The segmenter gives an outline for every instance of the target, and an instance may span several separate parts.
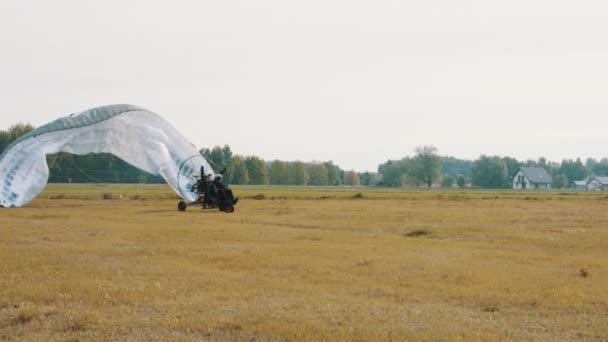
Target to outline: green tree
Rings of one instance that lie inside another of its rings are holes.
[[[441,186],[444,188],[450,188],[453,186],[454,182],[454,178],[453,178],[450,176],[446,176],[442,178],[441,182]]]
[[[598,162],[596,159],[592,158],[587,158],[585,164],[585,166],[588,170],[592,170],[593,168]]]
[[[270,184],[277,185],[285,185],[289,183],[288,165],[287,162],[276,160],[270,163],[268,175]]]
[[[366,171],[360,174],[359,175],[361,185],[368,186],[370,186],[372,181],[372,175],[371,173]]]
[[[346,185],[353,186],[357,186],[361,185],[359,175],[353,170],[349,170],[351,171],[346,171],[344,175],[344,184]]]
[[[324,163],[314,162],[308,164],[307,167],[309,178],[308,185],[322,186],[326,186],[329,184],[328,171]]]
[[[466,179],[463,175],[459,175],[457,178],[457,184],[460,188],[464,188],[464,187],[466,184]]]
[[[230,169],[228,169],[229,182],[233,184],[243,184],[241,185],[249,184],[249,175],[247,167],[243,158],[239,155],[232,157],[232,161]]]
[[[0,154],[7,148],[10,143],[10,136],[9,132],[2,130],[0,132]]]
[[[339,166],[334,164],[333,161],[329,161],[323,163],[327,170],[328,174],[328,185],[338,186],[342,184],[342,180],[340,176],[341,172]]]
[[[231,165],[233,157],[233,154],[229,145],[224,145],[222,149],[223,158],[224,164],[223,166],[228,167]]]
[[[268,184],[268,179],[267,168],[266,164],[264,160],[258,157],[254,156],[247,156],[244,161],[249,175],[250,184],[257,185],[263,185]]]
[[[591,169],[594,174],[600,176],[608,176],[608,158],[603,158],[598,162],[597,162],[593,165]]]
[[[23,123],[19,123],[9,127],[8,131],[10,135],[11,142],[28,133],[33,130],[34,130],[35,127],[28,123],[24,124]]]
[[[413,164],[409,171],[410,174],[421,182],[426,184],[430,188],[435,180],[436,180],[440,177],[440,173],[442,162],[442,158],[438,154],[437,148],[429,145],[430,146],[420,146],[415,149],[416,154],[413,159]]]
[[[561,174],[562,175],[557,175],[553,177],[553,187],[557,189],[561,189],[568,186],[568,179],[565,175]]]
[[[387,187],[399,187],[403,186],[404,181],[404,177],[406,173],[407,169],[407,160],[405,158],[399,161],[389,160],[385,164],[380,164],[378,168],[378,173],[382,176],[382,180],[379,185]]]
[[[294,185],[301,185],[299,186],[307,185],[309,180],[309,175],[305,163],[300,161],[296,161],[288,164],[289,184]]]
[[[521,166],[521,163],[517,160],[513,158],[509,157],[504,157],[502,158],[507,168],[507,176],[504,181],[505,182],[502,187],[505,188],[511,188],[512,186],[512,179],[518,171]],[[546,166],[546,162],[542,164]]]
[[[4,130],[0,131],[0,154],[14,141],[23,135],[24,135],[35,129],[35,127],[28,123],[24,124],[25,123],[19,123],[10,126],[6,131]]]
[[[452,175],[459,174],[464,175],[470,178],[472,163],[474,163],[470,160],[463,159],[459,159],[454,157],[449,156],[447,157],[443,157],[443,161],[441,169],[441,175]]]
[[[579,157],[575,160],[563,160],[559,169],[559,174],[565,175],[569,181],[583,180],[589,173],[587,169],[583,164]]]
[[[225,167],[230,169],[233,156],[233,154],[229,145],[224,145],[223,147],[219,146],[215,146],[211,149],[207,148],[204,148],[199,151],[210,163],[216,172],[220,170]]]
[[[480,158],[474,161],[471,172],[471,180],[473,185],[485,188],[504,188],[508,176],[508,171],[505,160],[497,156],[488,156],[482,155]]]

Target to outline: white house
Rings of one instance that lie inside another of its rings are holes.
[[[553,182],[552,178],[544,168],[536,167],[520,167],[518,171],[515,175],[513,179],[513,189],[551,189],[552,184]]]
[[[608,177],[606,176],[594,176],[590,178],[590,179],[587,183],[587,190],[592,191],[608,191]]]
[[[579,181],[574,181],[571,186],[571,189],[576,190],[580,190],[584,191],[587,190],[587,182],[583,180]]]

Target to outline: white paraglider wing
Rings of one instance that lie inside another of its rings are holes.
[[[196,193],[182,190],[185,186],[183,178],[180,185],[179,174],[185,163],[194,156],[200,156],[194,145],[189,142],[174,128],[160,116],[137,106],[127,105],[112,105],[92,109],[81,113],[58,119],[23,136],[11,144],[0,156],[0,205],[7,207],[12,206],[19,207],[25,205],[39,194],[48,182],[49,170],[46,161],[46,155],[61,152],[66,152],[81,155],[92,153],[110,153],[130,164],[149,173],[162,176],[170,186],[185,200],[192,201],[196,200]],[[205,159],[197,157],[195,167],[204,166],[206,172],[213,173],[213,169]],[[197,174],[201,170],[192,170]]]

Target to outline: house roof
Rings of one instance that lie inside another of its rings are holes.
[[[553,183],[552,178],[544,168],[536,167],[520,167],[520,169],[529,180],[534,183],[549,184]]]
[[[572,182],[575,184],[573,185],[580,186],[586,186],[587,184],[587,182],[583,180],[581,181],[576,181]]]
[[[591,179],[591,180],[596,179],[603,185],[608,185],[608,176],[596,176]]]

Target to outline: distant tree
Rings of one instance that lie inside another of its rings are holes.
[[[25,123],[19,123],[13,125],[9,127],[8,131],[10,135],[11,142],[17,139],[35,129],[36,128],[32,125],[28,123],[24,124]]]
[[[473,185],[485,188],[504,188],[508,177],[508,171],[505,160],[497,156],[487,156],[483,155],[475,161],[474,161],[471,174],[471,180]]]
[[[507,177],[505,177],[504,182],[505,182],[502,187],[505,188],[510,188],[512,185],[512,180],[515,175],[518,171],[521,166],[521,163],[517,160],[513,158],[509,157],[503,157],[502,159],[507,169]],[[541,164],[536,164],[539,165],[543,165]]]
[[[223,158],[224,164],[223,166],[225,167],[229,167],[232,162],[233,154],[229,145],[224,145],[222,149]]]
[[[223,147],[219,146],[215,146],[211,149],[207,148],[204,148],[199,151],[210,163],[212,167],[218,171],[225,167],[229,168],[231,163],[233,154],[229,146],[225,144]]]
[[[202,148],[199,152],[210,163],[212,167],[217,168],[217,165],[223,164],[223,155],[219,156],[218,156],[217,152],[213,154],[213,149],[219,148],[221,147],[217,146],[216,146],[212,149],[208,148]]]
[[[9,132],[3,130],[1,131],[0,132],[0,153],[2,153],[10,144],[10,136]]]
[[[404,177],[407,169],[407,163],[406,159],[403,159],[399,161],[389,160],[385,163],[379,165],[378,169],[378,173],[382,176],[382,180],[379,185],[387,187],[399,187],[403,186],[404,181]]]
[[[593,158],[587,158],[585,163],[585,167],[589,170],[591,170],[595,167],[594,166],[599,162]]]
[[[408,169],[408,173],[405,174],[403,178],[403,182],[405,186],[414,187],[418,188],[423,184],[420,179],[412,175],[412,169],[416,167],[417,166],[409,166]]]
[[[308,185],[312,185],[321,186],[326,186],[329,184],[328,171],[324,163],[315,162],[307,164],[307,169],[309,177]]]
[[[608,176],[608,158],[603,158],[598,162],[597,162],[593,165],[591,169],[594,174],[600,176]]]
[[[287,162],[276,160],[270,163],[268,175],[270,184],[277,185],[285,185],[289,183],[288,165]]]
[[[471,160],[461,159],[449,156],[441,158],[443,159],[441,170],[441,175],[451,175],[460,174],[465,176],[470,177],[472,165],[473,162]]]
[[[344,175],[344,184],[347,185],[352,186],[356,186],[360,185],[360,180],[359,176],[355,171],[351,170],[352,171],[346,171]]]
[[[268,184],[268,179],[267,168],[266,164],[264,160],[258,157],[254,156],[247,156],[244,161],[247,169],[250,182],[249,183],[253,185],[263,185]]]
[[[561,174],[553,177],[553,187],[557,189],[561,189],[568,186],[568,179],[565,175]]]
[[[0,131],[0,154],[14,141],[23,135],[24,135],[35,129],[35,127],[28,123],[24,124],[25,123],[19,123],[10,126],[6,131],[4,130]]]
[[[441,186],[444,188],[450,188],[453,186],[454,182],[454,178],[453,178],[450,176],[446,176],[442,178],[441,182]]]
[[[582,180],[588,176],[589,172],[580,159],[579,157],[575,160],[563,160],[559,170],[559,174],[565,175],[569,181],[573,181]]]
[[[370,185],[371,181],[371,173],[369,172],[362,172],[364,173],[359,173],[359,176],[361,185],[368,186]]]
[[[547,162],[545,167],[548,173],[553,176],[559,174],[560,163],[556,162],[548,161],[550,162]]]
[[[435,180],[439,178],[442,162],[442,158],[438,154],[437,148],[433,146],[420,146],[415,149],[416,154],[413,159],[413,164],[408,173],[413,176],[421,182],[426,184],[430,188]]]
[[[341,175],[341,171],[338,165],[334,164],[333,161],[323,162],[327,170],[328,174],[328,185],[332,185],[337,186],[341,185],[342,181]]]
[[[463,175],[459,175],[457,178],[457,184],[460,188],[464,188],[464,187],[466,184],[466,179]]]
[[[289,184],[294,185],[307,185],[309,180],[309,175],[305,163],[300,161],[296,161],[288,164]]]
[[[231,166],[228,170],[229,182],[233,184],[243,184],[241,185],[249,184],[249,175],[248,170],[243,157],[237,155],[237,156],[232,157],[232,161]]]

